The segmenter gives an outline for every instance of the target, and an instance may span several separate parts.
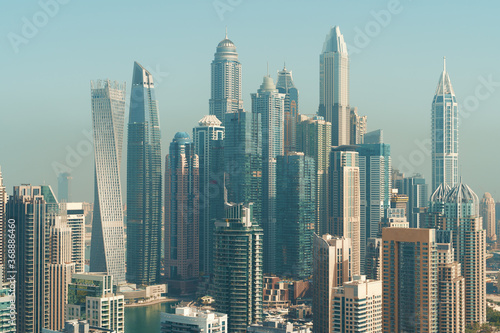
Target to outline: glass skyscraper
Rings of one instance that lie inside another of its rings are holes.
[[[432,129],[431,133],[432,137],[432,192],[442,183],[445,183],[451,187],[455,186],[458,182],[458,106],[456,98],[446,67],[446,63],[444,63],[444,68],[438,83],[432,105]]]
[[[93,219],[90,260],[90,272],[105,272],[113,276],[117,283],[125,281],[125,247],[123,217],[123,209],[121,193],[120,170],[122,151],[124,120],[126,88],[124,83],[112,82],[108,80],[102,81],[91,81],[91,97],[93,128],[95,171],[95,181]]]
[[[278,76],[276,86],[279,92],[285,94],[284,111],[284,153],[297,151],[296,140],[296,125],[298,120],[299,110],[299,100],[298,102],[299,93],[293,82],[292,72],[287,70],[285,65],[282,70],[278,72]]]
[[[209,115],[202,118],[199,122],[199,126],[193,129],[193,140],[195,151],[199,159],[199,191],[200,195],[199,199],[200,215],[199,221],[200,261],[200,271],[206,274],[212,273],[213,243],[213,237],[215,220],[224,218],[224,194],[225,190],[224,185],[224,127],[220,125],[222,123],[215,115]]]
[[[226,176],[227,202],[253,203],[253,211],[254,217],[260,225],[262,222],[262,156],[262,133],[261,114],[248,112],[241,109],[236,112],[230,113],[226,113],[225,120],[224,157],[224,163]]]
[[[228,39],[226,34],[226,38],[218,44],[211,66],[211,96],[209,104],[210,115],[215,115],[223,123],[227,112],[235,112],[239,109],[243,108],[241,78],[242,71],[241,64],[238,59],[238,55],[234,43]]]
[[[276,270],[279,275],[299,279],[308,279],[312,273],[312,239],[316,217],[316,171],[314,159],[301,153],[291,152],[283,156],[277,156],[277,207]]]
[[[264,272],[269,273],[274,272],[275,255],[276,225],[276,157],[284,154],[284,105],[285,95],[278,92],[271,77],[265,76],[262,84],[256,93],[252,93],[252,112],[260,114],[262,123],[262,224],[264,231]]]
[[[349,95],[349,62],[346,44],[338,26],[332,28],[326,38],[320,58],[320,103],[318,115],[323,116],[327,122],[332,123],[332,146],[338,146],[350,144],[350,118]]]
[[[160,272],[162,221],[162,211],[161,190],[162,184],[160,131],[158,109],[158,104],[155,98],[154,84],[152,75],[138,63],[134,62],[128,130],[127,169],[127,281],[140,285],[159,284]]]
[[[169,285],[169,292],[176,294],[187,294],[195,292],[199,274],[199,160],[195,152],[194,146],[188,134],[184,132],[177,132],[170,145],[169,154],[166,158],[165,175],[165,264],[166,278]]]

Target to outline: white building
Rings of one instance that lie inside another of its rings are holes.
[[[180,307],[176,309],[175,314],[161,313],[161,333],[174,332],[190,332],[219,333],[228,333],[228,319],[227,314],[220,313],[189,307]]]
[[[352,281],[344,283],[343,287],[334,288],[332,302],[333,332],[371,332],[373,333],[382,332],[382,281],[376,280],[366,280],[366,276],[363,275],[359,276],[354,276]]]

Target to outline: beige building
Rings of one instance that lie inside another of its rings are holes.
[[[340,237],[336,237],[326,234],[321,237],[314,233],[313,240],[313,312],[314,332],[321,333],[332,332],[333,323],[332,310],[332,296],[333,288],[344,285],[343,283],[351,280],[352,272],[352,247],[350,238]]]
[[[341,332],[350,333],[361,332],[382,333],[382,281],[374,280],[367,280],[365,275],[353,277],[353,281],[345,282],[343,286],[334,288],[332,302],[333,332]]]
[[[483,219],[483,228],[486,230],[486,234],[488,242],[495,242],[497,239],[496,232],[495,209],[495,202],[490,193],[486,192],[484,195],[480,203],[480,215]]]

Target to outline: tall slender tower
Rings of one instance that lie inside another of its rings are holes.
[[[262,84],[256,93],[251,94],[252,102],[252,113],[260,113],[262,122],[262,224],[264,231],[264,272],[269,273],[274,273],[276,229],[276,157],[284,154],[284,105],[285,95],[278,92],[271,77],[265,76]]]
[[[322,235],[328,232],[328,171],[330,157],[331,145],[331,123],[325,121],[323,117],[317,116],[310,118],[300,114],[300,121],[297,125],[297,150],[303,152],[306,156],[313,157],[315,161],[316,173],[316,187],[317,191],[316,200],[316,214],[315,231],[318,235]]]
[[[214,225],[215,221],[224,217],[224,141],[224,127],[220,125],[222,123],[215,115],[207,115],[200,120],[197,127],[193,128],[193,140],[195,151],[199,159],[199,170],[200,214],[199,227],[200,253],[200,271],[207,274],[212,273],[213,244]]]
[[[432,137],[432,192],[442,183],[445,183],[451,187],[455,186],[458,182],[458,106],[456,98],[446,67],[446,59],[444,59],[444,67],[438,83],[432,105],[432,129],[431,133]]]
[[[114,277],[116,283],[125,282],[125,249],[122,200],[121,193],[120,168],[122,151],[126,89],[124,83],[98,80],[91,82],[91,96],[94,146],[95,174],[94,205],[90,260],[90,272],[106,272]]]
[[[489,242],[494,242],[497,240],[496,231],[495,206],[495,202],[490,193],[486,192],[483,197],[480,203],[480,214],[483,220],[483,227],[485,231],[486,229],[487,238]]]
[[[233,42],[227,38],[227,32],[225,38],[218,44],[211,67],[211,96],[209,104],[210,115],[214,115],[222,122],[224,122],[226,113],[231,112],[235,112],[243,107],[241,80],[242,71],[241,64],[238,59],[238,54],[235,46]]]
[[[326,38],[320,58],[320,104],[318,114],[326,119],[325,120],[332,123],[332,146],[338,146],[350,144],[350,118],[349,95],[349,62],[346,44],[338,26],[334,26]]]
[[[285,65],[282,71],[278,71],[278,76],[276,86],[279,92],[285,94],[284,111],[284,150],[285,154],[293,151],[297,151],[296,140],[296,129],[299,113],[299,106],[298,102],[299,93],[297,88],[295,87],[292,76],[292,72],[287,70]]]
[[[155,99],[153,76],[136,61],[134,64],[128,130],[127,171],[127,281],[140,285],[158,284],[160,277],[161,237],[162,228],[161,173],[161,151],[158,103]]]
[[[71,182],[72,178],[70,173],[66,172],[65,172],[58,174],[58,197],[59,201],[64,202],[69,202],[71,199]]]
[[[171,143],[169,153],[166,158],[165,177],[165,264],[166,276],[170,291],[176,294],[187,294],[192,293],[196,290],[196,286],[199,274],[199,161],[192,142],[188,134],[184,132],[178,132]]]
[[[329,188],[330,194],[330,234],[350,238],[352,243],[352,275],[360,275],[361,264],[360,221],[360,179],[359,156],[355,146],[341,146],[332,150],[330,161],[330,184]]]

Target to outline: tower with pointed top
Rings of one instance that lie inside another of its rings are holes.
[[[338,146],[350,144],[350,118],[349,95],[349,62],[346,44],[338,26],[334,26],[326,38],[320,58],[320,102],[318,115],[323,116],[325,120],[332,123],[332,146]]]
[[[458,184],[458,106],[456,98],[446,67],[446,59],[444,59],[443,71],[440,77],[436,90],[432,105],[432,129],[431,133],[432,137],[432,192],[443,182],[452,187]]]
[[[261,224],[264,230],[264,271],[267,273],[273,273],[275,269],[275,250],[276,228],[276,169],[277,157],[284,154],[284,106],[285,94],[279,92],[270,76],[265,76],[258,92],[251,95],[252,101],[252,112],[257,113],[261,115],[262,130],[262,220]]]
[[[161,150],[158,103],[155,99],[153,76],[136,61],[134,64],[128,130],[127,171],[127,281],[140,285],[149,285],[159,283],[160,275],[162,212],[161,189],[162,182],[161,167]]]
[[[293,152],[297,151],[296,132],[296,128],[299,114],[298,99],[298,91],[294,84],[292,76],[292,72],[287,70],[285,64],[283,70],[279,71],[276,86],[279,92],[285,94],[284,113],[284,153]]]
[[[209,101],[209,111],[210,115],[214,115],[223,123],[225,119],[225,114],[231,112],[236,112],[243,107],[241,79],[242,71],[241,64],[238,59],[238,54],[235,46],[233,42],[227,38],[227,29],[225,39],[218,44],[211,66],[211,97]]]

